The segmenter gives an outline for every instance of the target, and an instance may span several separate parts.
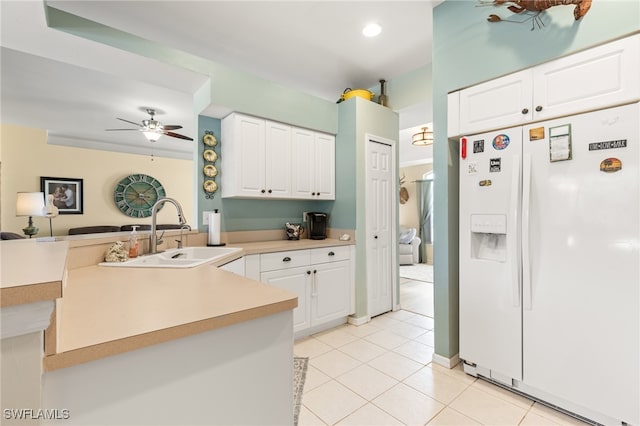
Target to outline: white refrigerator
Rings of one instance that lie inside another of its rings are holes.
[[[460,289],[460,356],[468,373],[482,376],[578,415],[605,424],[640,423],[640,105],[636,103],[623,106],[460,138]]]

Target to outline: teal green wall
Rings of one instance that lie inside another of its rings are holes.
[[[221,198],[221,181],[225,171],[220,168],[220,148],[226,142],[221,132],[221,120],[200,115],[198,122],[198,141],[197,168],[198,208],[199,230],[206,231],[208,226],[202,224],[202,212],[218,209],[221,214],[221,231],[230,231],[263,230],[283,229],[286,222],[302,223],[302,212],[320,211],[329,213],[329,219],[328,226],[333,227],[342,227],[337,225],[343,222],[331,213],[335,201],[325,201],[242,199]],[[201,171],[204,164],[202,153],[204,149],[202,138],[207,130],[213,132],[219,142],[214,149],[218,154],[218,159],[215,164],[219,171],[215,179],[219,186],[219,190],[214,195],[214,199],[207,199],[202,188],[204,177]]]
[[[530,23],[488,23],[485,18],[490,14],[498,14],[505,18],[512,14],[504,7],[477,7],[477,2],[467,1],[447,0],[434,9],[433,98],[435,142],[434,151],[435,256],[434,263],[435,319],[435,353],[449,359],[458,353],[458,153],[457,141],[447,141],[447,93],[468,86],[531,66],[635,32],[640,31],[640,2],[625,0],[594,0],[590,11],[580,22],[573,21],[573,6],[559,6],[548,10],[544,17],[545,27],[531,31]]]

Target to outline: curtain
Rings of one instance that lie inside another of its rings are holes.
[[[421,263],[427,260],[426,249],[426,245],[432,243],[431,227],[433,207],[433,197],[432,192],[433,184],[433,180],[417,180],[417,200],[419,219],[419,236],[422,242],[419,253],[419,262]]]

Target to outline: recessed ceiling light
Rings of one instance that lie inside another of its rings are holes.
[[[367,37],[374,37],[380,34],[381,32],[381,26],[375,23],[371,23],[364,27],[363,31],[361,32]]]

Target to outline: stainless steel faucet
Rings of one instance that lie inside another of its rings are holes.
[[[157,225],[157,213],[162,205],[167,202],[171,203],[175,206],[178,213],[179,224],[182,226],[187,223],[184,217],[184,214],[181,206],[176,200],[172,198],[165,197],[159,199],[152,207],[152,223],[150,237],[150,253],[152,254],[157,253],[157,245],[158,241],[156,233]]]

